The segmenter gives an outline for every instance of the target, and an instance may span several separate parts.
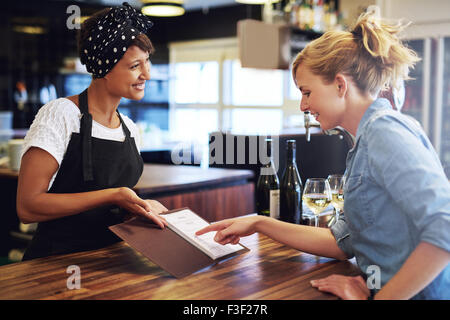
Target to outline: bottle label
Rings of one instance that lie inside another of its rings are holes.
[[[279,189],[277,190],[270,190],[270,217],[277,219],[279,219],[280,215],[279,213],[280,211],[280,191]]]

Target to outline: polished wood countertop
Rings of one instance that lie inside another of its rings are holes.
[[[180,191],[184,189],[190,189],[204,187],[216,187],[222,184],[231,183],[239,181],[245,181],[252,178],[254,174],[251,170],[241,170],[213,168],[202,168],[194,166],[176,165],[145,164],[143,173],[137,184],[133,189],[138,193],[152,193],[174,191]]]
[[[143,172],[137,184],[133,189],[139,193],[150,193],[176,191],[201,187],[213,187],[225,183],[230,183],[241,180],[245,181],[252,178],[254,174],[251,170],[238,170],[232,169],[210,168],[204,169],[196,166],[174,165],[150,164],[145,164]],[[0,168],[0,177],[7,178],[13,178],[17,179],[19,172],[4,168]]]
[[[148,299],[171,300],[228,300],[243,299],[266,300],[326,299],[337,299],[334,295],[321,292],[310,286],[310,280],[322,278],[332,274],[355,275],[361,274],[353,261],[339,261],[303,253],[283,245],[261,234],[255,234],[241,239],[241,243],[248,247],[250,251],[238,256],[218,263],[181,279],[174,278],[123,242],[97,250],[43,258],[7,265],[0,267],[0,299]],[[81,276],[80,289],[68,290],[67,285],[68,279],[72,274],[67,272],[67,268],[73,265],[79,266]]]

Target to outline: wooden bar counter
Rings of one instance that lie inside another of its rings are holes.
[[[332,274],[359,275],[359,270],[352,261],[340,261],[306,254],[285,246],[261,234],[254,234],[241,240],[251,251],[224,261],[181,279],[176,279],[123,242],[98,250],[44,258],[12,264],[0,267],[0,299],[124,299],[195,300],[228,300],[243,299],[266,300],[329,299],[337,299],[334,295],[321,292],[310,286],[310,280],[322,278]],[[73,265],[80,267],[80,289],[67,289],[67,280],[72,274],[67,272],[67,268]]]
[[[133,189],[140,197],[147,199],[154,199],[160,201],[168,208],[189,207],[210,222],[247,214],[254,212],[254,184],[248,181],[255,175],[251,170],[243,170],[212,168],[203,169],[199,167],[155,164],[145,164],[143,172],[137,184]],[[1,192],[16,193],[17,185],[18,171],[14,171],[4,168],[0,168]],[[9,204],[15,208],[15,196],[9,198]]]
[[[189,207],[209,222],[240,216],[254,212],[254,183],[250,181],[254,174],[251,170],[241,170],[214,168],[203,168],[192,166],[185,166],[153,164],[145,164],[143,172],[137,184],[133,189],[141,198],[158,200],[169,209]],[[0,230],[0,256],[7,256],[9,251],[16,245],[10,235],[12,231],[17,231],[19,224],[16,212],[16,196],[18,172],[5,168],[0,168],[0,204],[2,202]]]

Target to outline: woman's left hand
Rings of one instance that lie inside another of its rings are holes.
[[[314,280],[311,281],[311,285],[321,291],[332,293],[342,299],[347,300],[367,300],[370,295],[370,291],[367,287],[365,280],[360,276],[354,277],[339,275],[335,274],[322,279]]]

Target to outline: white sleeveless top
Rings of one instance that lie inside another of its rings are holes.
[[[21,157],[30,147],[38,147],[46,151],[53,156],[60,166],[67,149],[71,136],[72,132],[80,133],[80,124],[81,114],[80,110],[71,100],[64,98],[60,98],[51,101],[40,108],[25,138]],[[122,129],[122,125],[114,129],[108,128],[93,120],[92,127],[92,136],[98,138],[117,141],[125,141],[125,135]],[[134,122],[125,115],[121,114],[123,120],[130,132],[130,136],[134,138],[138,150],[140,153],[140,139],[138,129]],[[49,190],[58,171],[57,170],[51,180],[48,188]]]

